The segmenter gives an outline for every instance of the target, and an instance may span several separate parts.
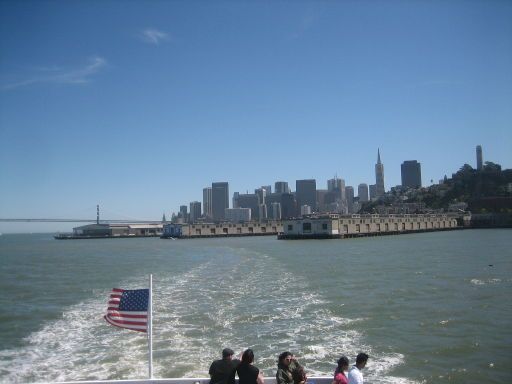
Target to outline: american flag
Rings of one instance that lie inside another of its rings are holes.
[[[127,290],[115,288],[111,292],[108,304],[107,313],[104,317],[107,322],[115,326],[132,330],[143,332],[147,332],[148,314],[149,289]]]

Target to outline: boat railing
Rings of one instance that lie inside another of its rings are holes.
[[[100,380],[72,381],[60,382],[57,384],[209,384],[210,380],[209,378],[155,378],[151,379],[143,379],[121,380]],[[331,384],[333,380],[333,376],[308,376],[308,384]],[[265,377],[265,384],[276,384],[276,379],[274,376]],[[238,384],[238,379],[236,379],[236,384]]]

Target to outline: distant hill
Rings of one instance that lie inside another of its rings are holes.
[[[379,200],[364,205],[361,211],[369,213],[374,211],[380,206],[398,206],[405,204],[417,203],[428,210],[442,210],[447,211],[450,207],[459,203],[466,203],[468,209],[474,213],[501,212],[512,213],[512,169],[502,170],[500,165],[492,162],[486,162],[482,170],[476,170],[466,163],[450,178],[445,177],[444,182],[426,188],[412,189],[394,188]]]

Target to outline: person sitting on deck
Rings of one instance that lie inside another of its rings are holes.
[[[278,360],[278,369],[276,375],[276,384],[291,384],[294,382],[292,374],[297,369],[301,367],[300,365],[292,353],[287,351],[280,354]]]
[[[233,359],[234,351],[229,348],[225,348],[222,352],[222,360],[215,360],[211,365],[209,370],[210,378],[211,376],[210,384],[235,384],[235,375],[237,367],[240,363],[240,359]]]
[[[338,364],[335,370],[334,375],[334,379],[332,383],[333,384],[348,384],[348,379],[345,373],[347,370],[348,372],[349,365],[349,361],[347,357],[343,356],[341,356],[338,361],[337,364]]]
[[[254,354],[252,349],[248,349],[242,354],[241,362],[238,366],[236,370],[239,378],[239,384],[264,384],[264,380],[262,372],[255,366],[253,365],[254,359]]]
[[[367,361],[369,357],[366,353],[359,353],[356,358],[356,363],[350,370],[348,376],[348,384],[363,384],[363,376],[361,372],[361,371],[366,365]]]

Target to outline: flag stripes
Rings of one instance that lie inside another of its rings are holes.
[[[143,332],[147,332],[148,324],[148,313],[149,289],[127,290],[115,288],[112,291],[108,302],[107,313],[104,317],[107,322],[112,325],[123,328]]]

